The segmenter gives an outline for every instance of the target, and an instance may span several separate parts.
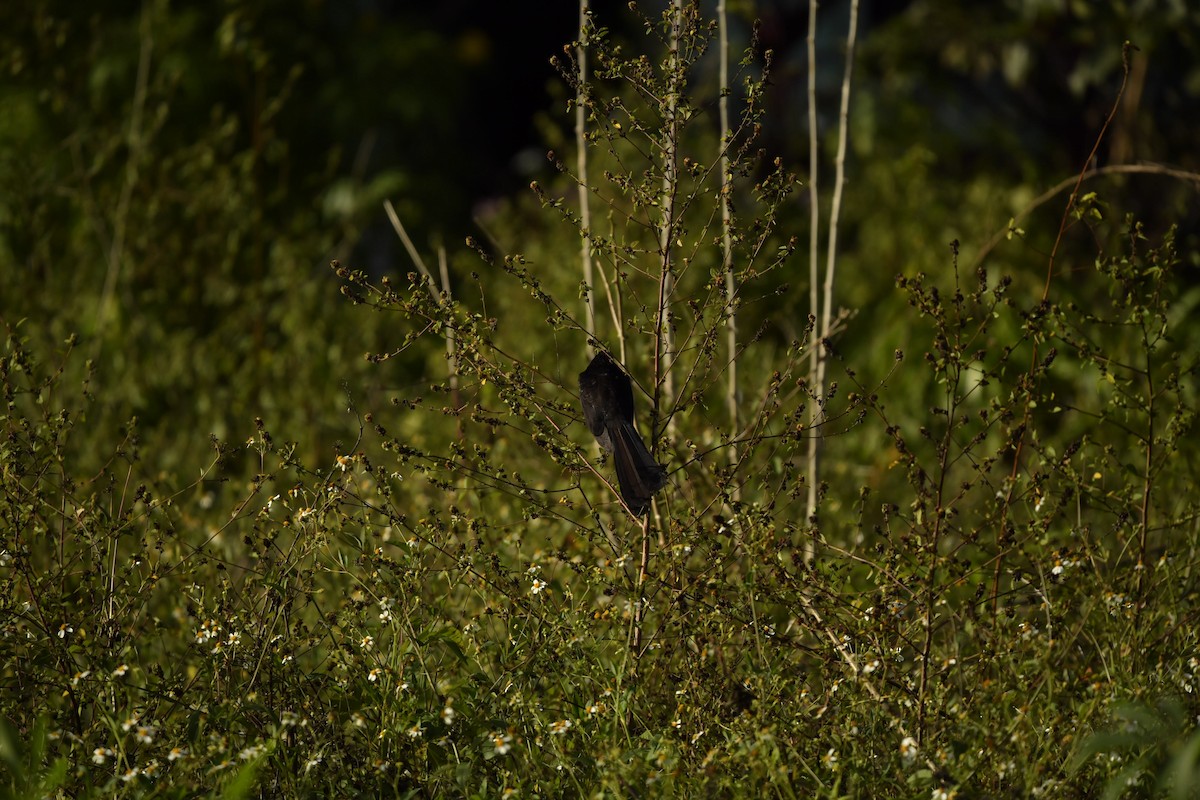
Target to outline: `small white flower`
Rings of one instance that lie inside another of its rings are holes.
[[[536,595],[542,592],[547,587],[547,583],[539,579],[534,579],[531,584],[531,593]]]
[[[505,755],[511,750],[513,738],[512,734],[493,732],[490,736],[495,752],[500,755]]]
[[[551,724],[550,731],[551,734],[556,736],[566,734],[573,726],[572,720],[564,719],[555,722]]]
[[[386,596],[377,601],[380,608],[380,613],[379,617],[381,621],[386,622],[392,618],[392,609],[396,602],[391,598]]]
[[[441,712],[441,718],[444,724],[448,726],[453,724],[456,714],[451,705],[447,704]]]
[[[916,741],[913,737],[909,736],[903,739],[900,744],[900,754],[903,761],[906,765],[913,763],[917,757],[918,751],[918,746]]]
[[[196,643],[203,644],[217,637],[217,636],[222,627],[213,620],[208,620],[203,622],[196,636]]]

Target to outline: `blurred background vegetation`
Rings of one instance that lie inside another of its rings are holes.
[[[535,177],[558,187],[544,150],[564,148],[567,90],[548,62],[574,36],[578,10],[567,5],[309,3],[7,3],[0,13],[0,262],[3,320],[50,348],[76,333],[96,370],[92,388],[102,399],[90,423],[99,435],[111,435],[132,416],[165,470],[193,470],[206,455],[205,436],[239,437],[256,414],[302,433],[313,455],[337,437],[343,382],[362,392],[418,376],[416,363],[370,371],[360,355],[389,347],[383,320],[351,312],[324,267],[335,257],[379,275],[411,268],[380,207],[389,197],[421,249],[447,245],[459,276],[473,267],[461,254],[462,236],[473,233],[503,252],[542,248],[547,262],[570,263],[571,231],[554,230],[525,187]],[[1197,170],[1200,11],[1182,1],[1100,3],[1011,0],[969,10],[938,2],[864,2],[853,94],[847,195],[843,214],[838,302],[882,324],[850,327],[842,347],[867,359],[904,345],[902,314],[886,303],[895,274],[945,271],[948,241],[960,239],[967,262],[1038,195],[1081,169],[1120,82],[1122,42],[1135,43],[1129,85],[1097,160],[1098,166],[1133,163]],[[775,53],[763,149],[803,176],[807,163],[805,76],[806,3],[731,3],[744,47],[753,19],[761,19],[760,46]],[[1181,252],[1193,252],[1200,221],[1195,185],[1160,175],[1114,175],[1095,182],[1156,233],[1177,222]],[[824,3],[818,36],[820,123],[830,157],[848,3]],[[993,268],[1011,270],[1032,288],[1043,278],[1021,266],[1027,253],[1048,251],[1065,195],[1058,195],[1022,222],[1028,236],[991,254]],[[622,3],[596,3],[597,17],[620,38],[638,35],[637,23]],[[782,227],[806,237],[807,199],[799,193]],[[808,313],[801,277],[779,318]],[[715,115],[711,93],[701,107]]]

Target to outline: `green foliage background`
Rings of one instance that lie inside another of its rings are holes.
[[[5,326],[0,498],[0,762],[5,796],[1090,796],[1105,790],[1194,796],[1197,650],[1197,16],[1185,3],[996,3],[969,14],[917,1],[865,29],[853,87],[850,164],[838,259],[838,303],[851,311],[832,343],[834,390],[810,386],[803,41],[771,38],[774,8],[737,8],[768,20],[737,74],[739,286],[735,303],[721,291],[712,31],[690,6],[678,241],[678,374],[684,391],[661,404],[654,370],[662,98],[668,71],[658,7],[596,20],[610,29],[590,40],[593,222],[585,232],[576,205],[570,120],[556,108],[538,119],[553,155],[537,173],[537,190],[494,199],[478,215],[472,242],[446,247],[448,284],[432,291],[401,250],[381,276],[378,244],[381,200],[391,198],[436,276],[437,245],[464,228],[459,171],[474,160],[442,150],[470,74],[464,42],[400,12],[388,23],[321,4],[7,4],[0,13],[0,322]],[[576,408],[575,377],[586,362],[578,247],[586,232],[624,302],[619,323],[603,315],[597,333],[645,388],[639,425],[673,473],[649,527],[648,575],[638,570],[641,530],[607,485]],[[729,360],[717,347],[729,310],[736,306],[745,350],[738,357],[745,429],[734,430],[722,407]],[[845,8],[822,8],[822,109],[836,108]],[[1068,207],[1071,186],[1041,194],[1080,173],[1122,84],[1122,41],[1141,47],[1098,152],[1101,167]],[[809,436],[824,436],[819,509],[809,515],[804,456]],[[379,127],[391,149],[382,166],[364,156],[363,130]],[[823,116],[823,188],[834,151],[835,117]],[[452,331],[456,380],[449,380],[446,337]]]

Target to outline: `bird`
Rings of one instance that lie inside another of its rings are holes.
[[[587,426],[603,449],[612,454],[621,495],[628,509],[639,517],[645,514],[652,496],[667,483],[667,472],[652,456],[634,425],[634,405],[631,379],[617,362],[601,350],[579,376],[580,398]]]

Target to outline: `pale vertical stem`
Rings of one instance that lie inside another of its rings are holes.
[[[673,0],[671,8],[671,24],[667,65],[667,89],[664,103],[663,182],[659,239],[661,262],[657,308],[653,411],[654,426],[651,432],[651,451],[657,450],[657,421],[674,402],[675,392],[672,370],[674,356],[673,335],[670,310],[674,292],[673,261],[673,238],[675,234],[675,197],[678,186],[678,104],[682,80],[680,56],[683,16],[683,0]],[[640,563],[640,576],[649,574],[650,541],[650,516],[642,519],[642,547]],[[636,617],[635,641],[639,647],[642,636],[643,612],[639,610]],[[667,426],[668,436],[674,435],[675,423],[671,414]],[[638,609],[644,604],[641,578],[639,578]],[[665,547],[665,530],[659,530],[659,546]]]
[[[459,377],[457,372],[456,333],[453,326],[447,325],[446,330],[446,338],[447,358],[449,369],[449,382],[451,390],[453,404],[456,409],[460,407],[459,394]],[[449,282],[447,255],[444,247],[438,247],[438,260],[442,291],[446,298],[452,297],[450,281]]]
[[[648,575],[648,566],[650,554],[650,535],[649,530],[650,520],[649,516],[643,516],[640,522],[642,535],[641,540],[641,549],[636,587],[637,598],[633,608],[634,622],[632,644],[632,650],[636,656],[640,656],[643,641],[645,609],[645,585]]]
[[[1137,574],[1136,589],[1138,597],[1134,619],[1140,619],[1142,610],[1147,604],[1143,594],[1148,548],[1148,534],[1151,518],[1151,497],[1154,486],[1152,474],[1155,451],[1155,399],[1156,393],[1153,367],[1150,355],[1151,344],[1143,332],[1143,344],[1146,354],[1145,374],[1146,378],[1146,409],[1148,420],[1148,434],[1145,440],[1144,472],[1141,505],[1141,518],[1138,531],[1139,547],[1138,561],[1136,566]]]
[[[452,295],[445,252],[444,248],[439,248],[438,254],[442,293],[438,294],[438,284],[409,236],[390,200],[384,200],[385,211],[393,227],[413,262],[423,277],[431,297],[439,306],[448,307],[452,300]],[[451,386],[456,408],[458,407],[458,385],[456,343],[456,334],[452,325],[448,324],[445,327],[446,342]]]
[[[739,430],[737,368],[737,326],[736,279],[733,266],[732,228],[732,178],[729,167],[728,149],[731,138],[728,103],[730,91],[728,70],[729,52],[727,8],[725,0],[718,0],[717,10],[719,34],[719,105],[720,147],[722,234],[722,259],[726,292],[726,338],[728,358],[726,401],[731,439],[728,452],[729,462],[735,465],[739,457],[736,439]],[[737,499],[739,492],[735,485],[732,495]]]
[[[583,279],[588,288],[585,303],[586,330],[589,336],[595,336],[595,313],[593,265],[591,235],[590,198],[587,168],[588,164],[586,134],[587,76],[587,35],[589,4],[588,0],[579,0],[579,41],[576,52],[578,71],[575,130],[577,150],[577,161],[578,197],[580,209],[581,239],[581,258]]]
[[[610,276],[605,268],[603,259],[592,259],[592,264],[595,270],[599,275],[599,279],[605,295],[606,303],[616,339],[618,351],[622,362],[626,362],[626,351],[623,318],[623,307],[619,289],[619,269],[615,269]],[[608,232],[609,238],[613,238],[614,234],[611,209],[608,216]]]
[[[427,282],[428,290],[435,301],[442,302],[437,293],[437,284],[427,266],[417,250],[398,216],[393,205],[390,200],[384,200],[385,211],[393,227],[413,262]]]
[[[660,202],[661,214],[659,237],[661,264],[657,310],[657,329],[655,383],[655,414],[660,417],[664,408],[669,408],[674,399],[674,383],[672,373],[673,353],[673,334],[670,309],[674,292],[673,259],[673,237],[675,233],[675,198],[678,185],[678,120],[677,113],[681,80],[679,60],[679,53],[683,12],[683,0],[673,0],[667,73],[668,86],[664,103],[664,138],[662,150],[663,168],[663,188]],[[668,434],[673,433],[674,422],[672,417],[668,424]]]
[[[848,135],[848,114],[851,82],[856,41],[859,0],[851,0],[849,31],[847,36],[844,75],[841,91],[839,118],[838,144],[835,168],[835,181],[831,203],[826,266],[824,280],[824,294],[821,312],[820,337],[823,341],[830,335],[833,323],[833,289],[836,271],[836,260],[839,218],[845,180],[845,163]],[[824,393],[827,359],[824,348],[818,348],[818,370],[816,387],[819,392]]]
[[[819,146],[816,101],[816,50],[815,41],[818,1],[809,0],[809,27],[807,41],[808,77],[809,175],[810,223],[810,314],[817,319],[820,313],[819,223],[818,164]],[[808,518],[815,517],[817,506],[817,491],[819,483],[819,446],[815,425],[820,416],[822,395],[816,383],[820,369],[821,351],[820,341],[809,341],[810,366],[809,371],[810,384],[816,391],[816,401],[809,416],[810,428],[808,432],[807,472],[806,476],[808,483],[807,504]],[[815,552],[814,540],[810,536],[804,547],[805,562],[811,562]]]

